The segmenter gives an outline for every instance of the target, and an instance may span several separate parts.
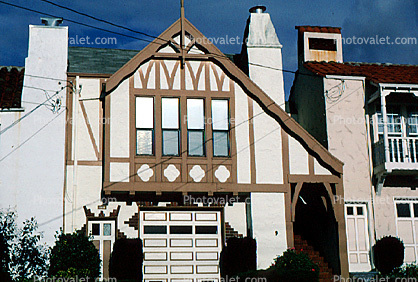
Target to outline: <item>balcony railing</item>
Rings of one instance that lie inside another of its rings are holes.
[[[374,166],[376,167],[384,163],[413,164],[418,164],[418,137],[388,137],[389,149],[389,155],[387,160],[386,158],[384,144],[382,139],[377,142],[373,145],[373,156]]]

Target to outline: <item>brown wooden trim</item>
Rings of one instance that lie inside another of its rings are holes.
[[[78,160],[78,161],[77,165],[80,166],[101,166],[103,165],[102,161],[90,161],[82,160]],[[70,166],[74,165],[74,161],[67,161],[66,163],[67,167],[68,165]]]
[[[289,137],[287,133],[282,129],[281,130],[282,150],[282,161],[283,179],[284,183],[289,183],[290,168],[289,163]]]
[[[67,75],[70,78],[76,78],[74,77],[79,76],[85,78],[109,78],[113,75],[112,74],[104,73],[82,73],[72,72],[68,72]]]
[[[237,183],[237,169],[238,171],[237,164],[237,143],[235,129],[235,125],[231,126],[230,121],[232,120],[236,121],[235,114],[235,98],[233,98],[232,99],[228,99],[229,103],[229,109],[230,119],[229,123],[230,133],[229,131],[230,137],[230,154],[232,161],[232,169],[230,172],[231,175],[230,178],[232,182]],[[231,97],[235,97],[235,90],[234,85],[231,80],[230,87]],[[224,73],[221,75],[224,76]],[[222,90],[222,85],[221,88]]]
[[[253,101],[250,97],[247,97],[248,105],[249,135],[249,140],[250,148],[249,146],[250,152],[250,167],[251,179],[251,183],[255,184],[256,182],[256,166],[255,145],[254,124],[253,118],[254,120],[254,116]]]
[[[315,175],[314,168],[314,158],[310,153],[308,157],[308,162],[309,174],[311,175]]]
[[[216,63],[238,83],[246,93],[256,101],[264,111],[282,125],[287,132],[301,142],[304,147],[318,157],[319,162],[336,173],[341,175],[343,163],[328,152],[324,147],[293,119],[278,105],[267,95],[240,69],[220,52],[218,48],[208,41],[202,40],[202,49],[207,50],[211,54],[210,59]],[[110,93],[126,78],[133,74],[136,69],[145,61],[151,58],[158,49],[159,45],[170,40],[173,35],[179,32],[180,28],[180,19],[172,25],[150,44],[139,53],[113,75],[109,79],[106,85],[107,92]],[[193,26],[189,21],[185,20],[185,29],[195,38],[205,39],[204,35]],[[181,89],[185,90],[184,83],[184,68],[182,68],[182,85]],[[169,54],[166,56],[177,57],[180,54]],[[196,58],[203,59],[204,55],[195,55]]]
[[[291,212],[291,219],[293,223],[295,220],[295,216],[296,206],[300,191],[301,191],[303,184],[303,182],[298,182],[300,183],[297,183],[294,194],[292,199]]]
[[[130,191],[141,192],[154,192],[158,191],[163,192],[201,192],[205,193],[210,192],[216,193],[220,192],[224,193],[237,192],[241,193],[258,192],[286,193],[289,190],[288,185],[282,184],[255,184],[257,185],[249,184],[223,183],[180,183],[154,182],[146,182],[148,183],[140,182],[135,183],[121,182],[104,182],[104,191],[113,192],[126,192]]]
[[[110,95],[105,97],[104,102],[103,100],[105,110],[104,113],[104,118],[109,121],[105,123],[104,138],[104,145],[105,143],[104,149],[105,153],[104,162],[104,169],[103,174],[104,172],[103,178],[105,182],[110,180],[110,162],[108,161],[110,158],[110,116],[111,118],[110,107],[111,97]]]
[[[136,145],[136,104],[135,97],[134,95],[130,95],[128,96],[129,102],[129,157],[129,165],[130,163],[129,170],[129,181],[131,182],[135,181],[135,177],[130,177],[136,174],[135,167]],[[129,80],[129,91],[131,94],[134,88],[134,76],[132,76]]]
[[[163,97],[166,96],[166,97],[181,96],[186,95],[196,97],[196,98],[201,97],[203,98],[209,96],[213,95],[215,92],[216,94],[219,99],[224,99],[233,98],[233,96],[231,96],[231,91],[220,91],[212,90],[214,91],[208,90],[210,91],[202,90],[194,90],[168,89],[150,89],[134,88],[133,93],[134,95],[141,96],[148,96],[159,95]]]
[[[82,101],[80,100],[79,102],[83,116],[90,140],[92,144],[97,160],[99,160],[99,151],[91,126],[91,124],[88,118],[87,112],[84,105],[84,101]]]
[[[287,189],[288,189],[284,196],[285,198],[285,210],[286,230],[286,234],[287,244],[288,248],[293,248],[294,246],[293,222],[292,219],[292,208],[291,189],[290,184],[287,184]]]
[[[289,182],[292,183],[304,182],[307,183],[322,183],[326,182],[331,183],[338,183],[340,180],[340,178],[336,176],[332,175],[300,175],[290,174],[289,177]]]
[[[343,277],[349,277],[349,266],[348,257],[347,242],[346,227],[346,223],[344,213],[344,202],[340,201],[337,201],[334,208],[334,213],[338,224],[339,244],[340,261],[341,275]],[[340,181],[336,185],[336,191],[338,196],[344,196],[343,189],[343,178],[340,178]]]

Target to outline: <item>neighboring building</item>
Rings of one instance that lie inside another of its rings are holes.
[[[53,243],[55,232],[59,230],[63,222],[63,185],[65,177],[64,155],[65,147],[65,100],[67,89],[67,68],[68,27],[52,26],[30,26],[29,27],[29,41],[28,56],[25,62],[25,68],[10,68],[2,67],[0,71],[0,192],[0,208],[17,207],[18,222],[22,222],[32,217],[36,217],[47,243]]]
[[[225,56],[186,19],[179,19],[142,51],[83,48],[68,48],[67,76],[70,86],[66,94],[67,124],[51,127],[59,132],[57,149],[53,140],[43,143],[52,150],[38,157],[54,167],[62,160],[48,159],[52,153],[65,157],[56,176],[65,183],[47,185],[60,194],[44,190],[43,194],[54,196],[56,203],[64,204],[64,209],[46,205],[40,208],[38,214],[52,215],[57,210],[63,217],[63,228],[66,233],[81,229],[92,235],[103,261],[102,274],[107,278],[109,257],[115,240],[124,237],[143,239],[144,248],[144,281],[164,281],[182,279],[189,281],[219,281],[219,256],[227,238],[231,236],[253,236],[257,241],[257,268],[266,268],[285,250],[294,246],[300,234],[325,258],[331,268],[320,277],[328,277],[332,273],[348,277],[344,203],[333,200],[343,197],[343,164],[284,111],[284,99],[281,46],[270,18],[263,7],[254,7],[248,20],[242,54],[233,56],[233,60]],[[25,190],[29,198],[38,192],[36,185]],[[24,203],[18,203],[18,209],[25,210]],[[49,66],[39,62],[39,70]],[[54,72],[48,76],[58,78],[59,73]],[[65,127],[65,141],[61,139]]]
[[[345,212],[348,241],[348,249],[350,272],[367,271],[373,268],[370,250],[376,240],[386,235],[399,236],[405,244],[405,262],[413,262],[417,260],[418,243],[416,233],[416,221],[418,217],[418,194],[416,190],[418,175],[418,134],[418,99],[418,66],[405,65],[356,63],[344,63],[342,57],[341,28],[298,26],[298,47],[299,67],[289,99],[289,107],[292,116],[325,147],[334,155],[344,162],[344,198],[336,199],[346,204]]]

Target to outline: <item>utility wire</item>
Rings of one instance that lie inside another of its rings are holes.
[[[111,33],[122,36],[143,41],[150,43],[157,44],[162,46],[166,43],[170,43],[170,41],[156,36],[150,35],[144,32],[134,30],[130,28],[104,20],[98,18],[75,10],[61,5],[59,5],[47,0],[40,0],[51,4],[60,7],[60,8],[69,10],[73,12],[96,20],[102,22],[109,24],[116,27],[120,28],[152,38],[161,40],[165,42],[165,43],[161,43],[120,33],[112,31],[102,28],[79,22],[71,19],[63,18],[65,20],[69,22],[99,30],[106,32]],[[301,72],[277,68],[260,64],[248,62],[249,65],[252,65],[279,71],[296,74],[316,77],[317,75],[313,74],[301,73]],[[35,10],[21,6],[13,4],[0,0],[0,3],[21,9],[40,14],[46,15],[52,17],[56,17],[56,16],[43,12]],[[230,59],[230,58],[224,55],[210,53],[206,55],[211,55],[215,57],[219,57],[223,58]]]

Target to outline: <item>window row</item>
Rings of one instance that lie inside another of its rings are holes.
[[[147,226],[144,226],[144,234],[167,234],[167,226],[163,225],[151,225]],[[169,226],[170,235],[171,234],[192,234],[192,230],[193,230],[192,226]],[[195,233],[193,234],[217,234],[218,232],[217,226],[195,226]]]
[[[386,108],[387,114],[387,124],[388,134],[394,136],[418,136],[418,108],[413,106],[408,107],[404,106],[388,105]],[[379,110],[377,114],[378,128],[378,134],[382,135],[384,131],[384,126],[382,113]]]
[[[161,102],[162,156],[178,156],[182,154],[181,145],[181,118],[187,122],[187,151],[189,156],[206,156],[206,144],[208,140],[205,135],[205,131],[206,121],[210,121],[212,132],[213,156],[218,157],[226,157],[230,155],[229,134],[230,127],[229,116],[229,104],[227,99],[211,99],[211,115],[209,118],[205,113],[205,99],[199,98],[191,98],[187,99],[187,112],[182,116],[180,112],[180,105],[178,97],[161,98]],[[136,113],[137,155],[155,155],[155,104],[154,97],[136,97]]]

